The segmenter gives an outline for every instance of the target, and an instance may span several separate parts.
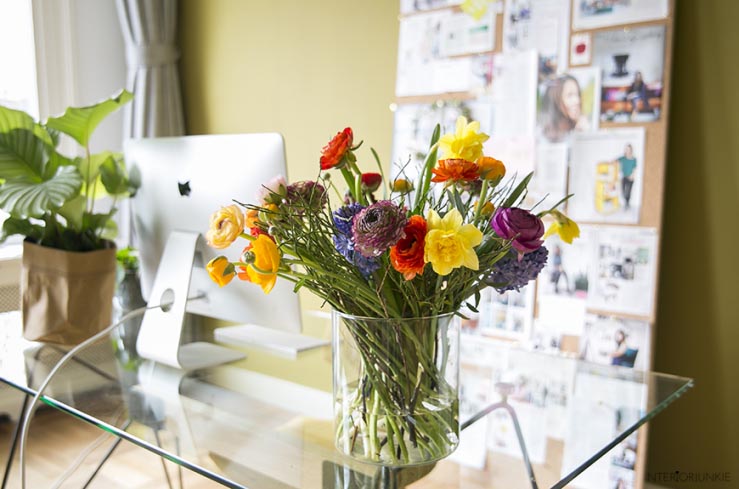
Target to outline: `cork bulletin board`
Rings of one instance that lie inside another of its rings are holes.
[[[583,235],[571,246],[548,238],[549,262],[537,281],[518,291],[484,294],[478,316],[468,325],[462,347],[468,362],[483,367],[490,364],[482,344],[513,341],[528,350],[549,353],[552,358],[579,359],[596,364],[615,365],[636,370],[650,370],[652,362],[665,173],[672,56],[674,0],[510,0],[471,2],[485,7],[480,11],[462,10],[460,0],[401,0],[392,171],[413,178],[436,122],[449,132],[459,114],[480,122],[482,131],[491,135],[484,152],[505,162],[509,178],[535,172],[527,203],[540,210],[572,192],[565,212],[579,223]],[[577,479],[573,487],[641,487],[646,453],[646,428],[605,457],[611,459]],[[568,453],[567,426],[551,427],[544,443],[542,462],[555,478],[577,454]],[[551,378],[572,403],[578,398],[571,371]],[[616,423],[628,422],[641,401],[616,408]],[[539,369],[552,372],[552,365],[540,365]],[[560,462],[553,470],[550,456]],[[534,375],[536,366],[525,366]]]

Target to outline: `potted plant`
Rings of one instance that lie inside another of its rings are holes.
[[[118,231],[114,218],[119,200],[135,194],[137,182],[128,175],[121,155],[108,151],[92,154],[90,148],[91,136],[101,121],[133,98],[131,93],[123,91],[116,96],[87,107],[68,108],[62,116],[49,118],[45,123],[38,122],[25,112],[0,106],[0,208],[9,215],[2,225],[1,241],[12,235],[25,236],[21,280],[24,335],[27,339],[69,344],[77,343],[97,332],[110,322],[116,270],[116,250],[112,240]],[[67,135],[83,148],[83,156],[64,155],[59,150],[60,134]]]

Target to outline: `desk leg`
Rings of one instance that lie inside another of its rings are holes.
[[[12,466],[19,439],[21,432],[21,428],[25,419],[25,415],[29,400],[29,395],[25,394],[23,403],[14,432],[8,457],[6,464],[6,469],[4,474],[1,488],[6,489],[9,476]],[[43,345],[35,351],[33,360],[34,364],[38,361],[39,355],[43,348]],[[33,385],[33,372],[30,372],[28,378],[28,386]]]
[[[116,448],[118,447],[122,440],[122,438],[117,438],[108,450],[98,465],[85,483],[82,487],[82,489],[87,489],[88,487],[107,461],[112,455]],[[124,431],[131,425],[131,421],[129,418],[124,424],[122,428]]]
[[[161,456],[160,459],[164,472],[169,489],[173,489],[172,482],[167,468],[165,459]],[[162,448],[161,440],[160,439],[158,430],[154,429],[154,434],[157,445],[160,448]]]
[[[524,464],[532,489],[538,489],[538,486],[530,459],[528,454],[523,436],[518,419],[512,406],[507,403],[507,386],[501,386],[499,393],[504,397],[502,401],[491,405],[481,412],[461,424],[461,429],[463,430],[480,419],[499,409],[505,409],[510,415],[514,425],[523,457]]]

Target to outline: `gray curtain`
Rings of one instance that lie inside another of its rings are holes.
[[[126,53],[128,68],[128,89],[134,93],[134,101],[125,108],[124,138],[176,136],[184,135],[184,122],[179,75],[177,65],[179,54],[176,44],[177,12],[177,0],[117,0],[118,13],[126,45]]]

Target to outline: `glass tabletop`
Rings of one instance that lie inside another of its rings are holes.
[[[621,480],[630,488],[644,466],[645,448],[640,446],[641,426],[693,386],[690,379],[605,365],[529,351],[504,344],[463,336],[461,351],[460,419],[463,427],[459,449],[448,458],[435,464],[395,470],[359,463],[340,454],[333,447],[331,376],[331,351],[329,347],[303,352],[296,358],[285,358],[257,349],[245,348],[246,360],[187,373],[137,358],[133,352],[125,351],[116,337],[106,338],[78,355],[61,370],[49,386],[43,402],[230,488],[409,488],[560,487],[616,487]],[[22,341],[18,315],[0,317],[0,380],[31,395],[67,348]]]

